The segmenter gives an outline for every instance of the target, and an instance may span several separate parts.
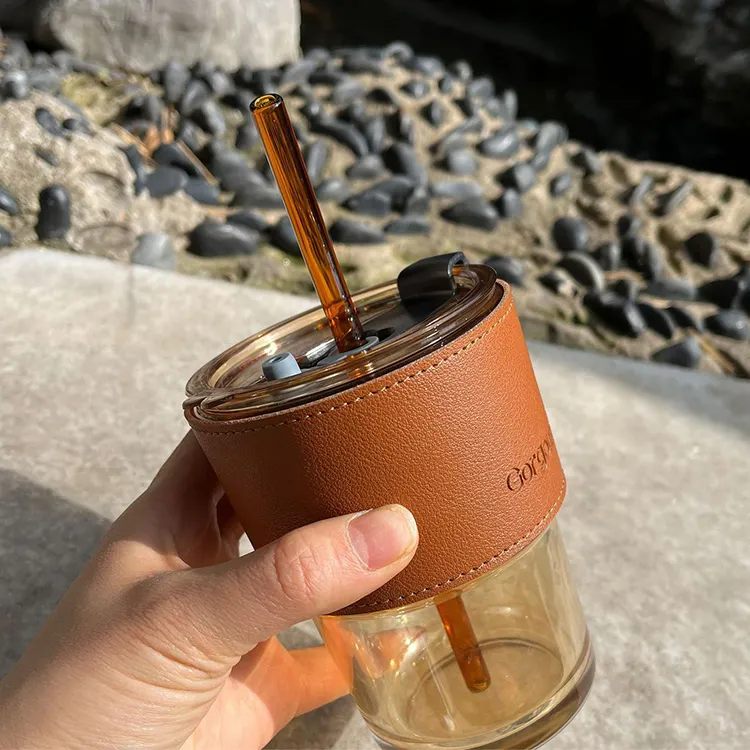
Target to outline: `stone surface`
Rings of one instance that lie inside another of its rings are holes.
[[[81,57],[146,73],[172,60],[190,64],[198,60],[208,61],[232,70],[245,63],[259,68],[273,67],[295,59],[299,52],[299,0],[216,0],[209,4],[191,0],[169,1],[156,4],[127,0],[62,0],[53,4],[41,3],[31,25],[39,41],[59,43]]]
[[[750,533],[744,488],[750,485],[750,385],[745,382],[532,343],[530,352],[569,482],[568,496],[559,517],[573,573],[596,649],[597,673],[591,695],[580,714],[546,746],[551,750],[576,750],[592,747],[614,750],[715,749],[744,750],[750,727],[744,696],[750,675],[743,571],[749,566],[747,539]],[[309,307],[308,299],[88,259],[44,253],[16,253],[0,260],[0,320],[0,344],[6,366],[0,370],[0,389],[15,396],[0,400],[0,647],[0,674],[11,667],[93,550],[107,526],[145,487],[187,429],[180,409],[186,380],[198,367],[235,341]],[[277,750],[377,750],[378,746],[347,699],[297,719],[269,744]],[[316,644],[315,630],[308,622],[282,635],[293,646]],[[40,350],[56,362],[56,378],[38,367]],[[90,393],[97,393],[108,409],[95,408]],[[17,389],[19,373],[25,373],[24,388]]]
[[[19,206],[19,213],[7,222],[18,245],[31,244],[36,240],[35,226],[40,192],[50,184],[59,184],[69,192],[72,213],[70,230],[65,237],[65,246],[84,254],[94,254],[127,261],[139,235],[151,231],[165,231],[182,248],[185,244],[184,235],[203,218],[203,209],[183,193],[157,202],[149,200],[146,195],[136,198],[134,194],[135,176],[121,147],[121,142],[106,131],[92,125],[96,137],[76,136],[66,139],[54,136],[39,127],[33,113],[39,108],[47,109],[59,122],[76,113],[51,95],[35,92],[28,100],[7,102],[0,106],[0,132],[14,133],[14,138],[4,138],[0,144],[0,173],[3,177],[3,185],[11,191]],[[42,148],[55,156],[58,165],[53,169],[41,164],[35,152]]]

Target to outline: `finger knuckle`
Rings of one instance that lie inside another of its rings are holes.
[[[329,572],[324,551],[305,534],[295,532],[281,539],[276,546],[273,556],[273,565],[274,575],[279,589],[285,598],[294,602],[315,600],[323,588]]]

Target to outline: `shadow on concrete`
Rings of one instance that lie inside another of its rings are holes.
[[[564,367],[570,370],[571,380],[581,375],[591,374],[602,379],[614,380],[631,389],[637,398],[645,397],[664,401],[680,411],[689,412],[708,422],[713,422],[734,432],[743,438],[750,438],[750,381],[705,373],[699,373],[668,365],[662,365],[533,342],[528,343],[534,364],[539,365],[545,361],[556,362],[558,368]],[[643,423],[643,435],[645,442],[649,440],[649,423]],[[542,395],[544,396],[544,385],[542,381]]]
[[[346,730],[356,711],[353,699],[348,696],[320,708],[311,714],[300,716],[294,720],[277,734],[266,747],[269,750],[326,750],[334,746],[341,736]]]
[[[88,510],[75,506],[62,497],[14,472],[0,469],[0,678],[13,666],[92,554],[110,522]]]

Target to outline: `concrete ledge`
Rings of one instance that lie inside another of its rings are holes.
[[[560,519],[597,652],[598,672],[592,695],[579,717],[547,746],[551,749],[668,750],[746,748],[749,729],[750,654],[745,646],[750,625],[750,511],[750,383],[536,344],[530,348],[571,487]],[[141,491],[186,429],[180,408],[185,382],[196,368],[228,345],[269,324],[309,307],[309,299],[44,251],[24,251],[0,258],[0,674],[10,667],[90,553],[107,524]],[[377,748],[348,699],[295,721],[271,743],[275,748]],[[285,635],[291,644],[311,643],[315,632],[308,623]]]

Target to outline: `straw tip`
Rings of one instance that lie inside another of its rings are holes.
[[[259,96],[254,99],[250,106],[251,111],[254,111],[266,109],[277,106],[283,102],[282,98],[280,95],[273,93],[268,93]]]

